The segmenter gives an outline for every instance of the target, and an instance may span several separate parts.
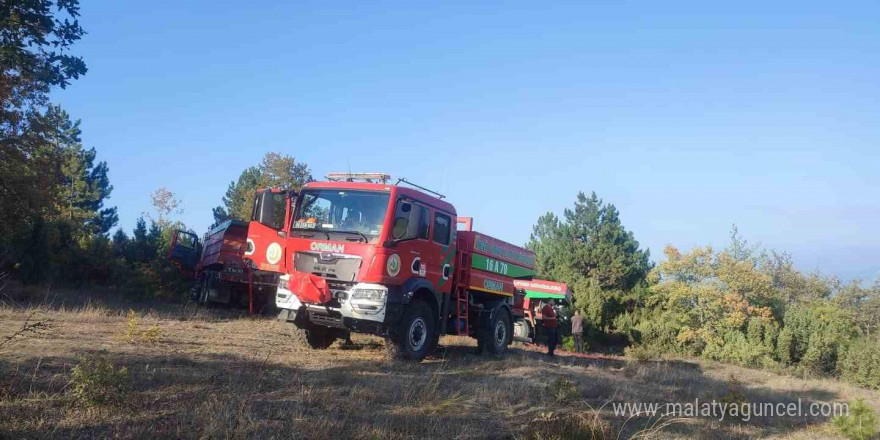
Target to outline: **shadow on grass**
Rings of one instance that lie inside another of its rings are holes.
[[[699,364],[685,361],[632,362],[608,356],[549,358],[534,349],[512,348],[504,358],[475,354],[475,347],[456,342],[444,346],[421,364],[381,362],[382,344],[374,340],[323,351],[305,351],[289,348],[284,340],[265,339],[260,342],[273,351],[247,357],[222,351],[254,343],[249,339],[231,339],[220,344],[220,353],[176,353],[154,349],[139,353],[92,350],[85,345],[76,353],[36,359],[27,357],[26,341],[18,344],[17,362],[0,356],[0,438],[79,438],[84,437],[161,438],[532,438],[537,426],[547,426],[546,413],[561,417],[596,414],[611,427],[607,438],[628,438],[670,418],[614,414],[614,403],[680,403],[720,401],[731,403],[799,403],[804,410],[813,402],[836,400],[837,394],[819,389],[788,391],[739,383],[731,378],[719,379],[704,372]],[[77,363],[75,354],[98,356],[128,368],[133,391],[125,403],[117,407],[85,410],[74,405],[68,394],[70,369]],[[701,416],[668,426],[659,437],[708,438],[748,438],[786,434],[826,422],[826,417],[754,417],[746,421],[728,417],[722,422]],[[154,312],[169,319],[233,320],[248,317],[244,311],[200,307],[154,301],[134,302],[107,294],[60,297],[46,304],[58,310],[89,306],[114,311]],[[199,348],[200,342],[171,339],[163,345]],[[551,390],[557,385],[575,390],[563,399]],[[209,324],[192,331],[215,331]]]
[[[3,395],[1,427],[7,438],[143,437],[184,438],[194,437],[255,438],[528,438],[542,413],[567,414],[590,414],[600,408],[599,415],[611,427],[609,438],[626,438],[653,426],[659,417],[633,417],[614,415],[610,402],[682,402],[732,399],[747,402],[791,403],[801,397],[803,406],[837,397],[820,389],[793,393],[757,387],[732,388],[732,384],[705,375],[698,366],[671,362],[628,363],[576,358],[547,359],[538,353],[514,349],[504,359],[474,355],[473,347],[449,346],[424,363],[390,363],[345,357],[347,351],[336,349],[319,352],[284,352],[246,358],[224,354],[174,355],[116,353],[82,350],[82,354],[103,357],[129,370],[133,391],[126,403],[116,408],[80,409],[66,396],[68,372],[77,361],[74,356],[33,359],[19,365],[0,358],[0,383]],[[827,421],[823,418],[785,418],[753,417],[748,422],[726,419],[723,423],[700,417],[665,428],[661,437],[672,435],[689,438],[745,438],[775,434],[782,435]],[[577,398],[558,401],[547,388],[560,379],[576,388]],[[303,356],[329,356],[325,366],[308,368],[297,361]],[[380,350],[372,342],[353,350]]]
[[[218,321],[243,318],[268,319],[276,316],[277,310],[272,306],[256,306],[254,315],[250,315],[247,307],[212,303],[207,305],[199,304],[190,301],[183,296],[179,298],[159,298],[130,295],[105,287],[74,289],[43,287],[28,287],[29,293],[21,293],[6,297],[1,306],[21,309],[34,308],[43,308],[49,311],[75,311],[121,315],[132,309],[140,314],[154,314],[164,319]]]

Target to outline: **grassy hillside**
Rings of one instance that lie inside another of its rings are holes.
[[[41,306],[6,302],[0,314],[0,437],[243,438],[623,438],[634,436],[653,438],[752,438],[756,437],[823,438],[835,435],[824,417],[776,418],[754,417],[751,421],[615,416],[612,406],[622,402],[686,402],[711,400],[763,402],[833,402],[862,398],[876,406],[880,394],[834,381],[802,380],[766,372],[691,360],[637,361],[605,356],[548,358],[531,348],[521,346],[502,359],[474,355],[472,340],[449,337],[441,341],[445,348],[421,364],[385,362],[381,339],[355,335],[353,347],[336,346],[324,351],[301,351],[289,343],[284,325],[267,317],[251,318],[232,311],[157,304],[128,304],[68,295],[63,298],[46,295]],[[76,396],[82,381],[71,382],[73,368],[85,360],[104,360],[127,371],[118,377],[120,399],[90,404]],[[8,342],[6,336],[22,333]]]

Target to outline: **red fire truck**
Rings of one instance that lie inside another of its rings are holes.
[[[175,231],[169,251],[169,259],[178,266],[181,272],[193,278],[192,300],[204,304],[217,303],[244,306],[249,307],[250,313],[260,312],[271,303],[278,277],[276,273],[256,270],[248,261],[247,222],[232,219],[224,222],[210,230],[201,242],[196,234],[181,230]]]
[[[565,319],[564,309],[572,304],[572,293],[566,284],[547,280],[531,279],[533,280],[515,280],[513,285],[525,293],[524,307],[524,320],[517,322],[514,331],[515,339],[522,342],[538,342],[539,338],[541,317],[540,304],[549,299],[554,300],[556,306],[558,321]]]
[[[313,348],[325,348],[351,331],[385,336],[390,356],[422,360],[436,345],[441,334],[467,335],[477,339],[479,350],[497,354],[505,352],[512,339],[514,323],[523,319],[523,291],[515,288],[514,279],[530,279],[534,274],[535,255],[530,251],[472,230],[472,219],[457,217],[456,209],[440,195],[402,179],[391,185],[389,175],[377,173],[337,173],[328,175],[328,181],[308,183],[298,194],[281,199],[278,194],[265,193],[258,195],[248,237],[253,246],[251,257],[259,270],[280,272],[275,305],[282,310],[278,318],[291,324],[296,340]],[[280,202],[286,209],[277,209]]]

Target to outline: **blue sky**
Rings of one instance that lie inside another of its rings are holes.
[[[524,243],[539,215],[571,206],[578,191],[595,192],[618,207],[625,225],[657,260],[664,246],[725,245],[733,222],[749,241],[792,253],[800,267],[850,278],[880,276],[880,173],[880,32],[877,28],[880,6],[877,2],[504,2],[439,2],[433,5],[385,2],[238,2],[201,1],[130,2],[82,0],[81,23],[88,33],[75,49],[90,67],[87,75],[53,97],[82,122],[84,142],[108,162],[114,191],[110,203],[119,207],[120,226],[130,231],[139,213],[149,210],[149,192],[165,185],[184,202],[183,222],[204,232],[229,182],[268,151],[283,152],[309,164],[317,177],[334,170],[384,171],[441,191],[484,232],[515,243]]]

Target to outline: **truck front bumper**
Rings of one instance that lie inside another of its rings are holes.
[[[398,323],[403,313],[402,295],[399,287],[364,283],[356,284],[346,291],[333,291],[334,297],[338,299],[339,307],[328,305],[304,303],[292,292],[287,287],[288,276],[283,274],[280,278],[276,296],[276,306],[282,310],[279,319],[293,321],[299,313],[305,313],[309,320],[316,324],[329,327],[345,328],[356,332],[369,333],[384,335],[388,328]],[[357,289],[370,290],[387,290],[386,295],[382,301],[376,301],[353,297]]]

